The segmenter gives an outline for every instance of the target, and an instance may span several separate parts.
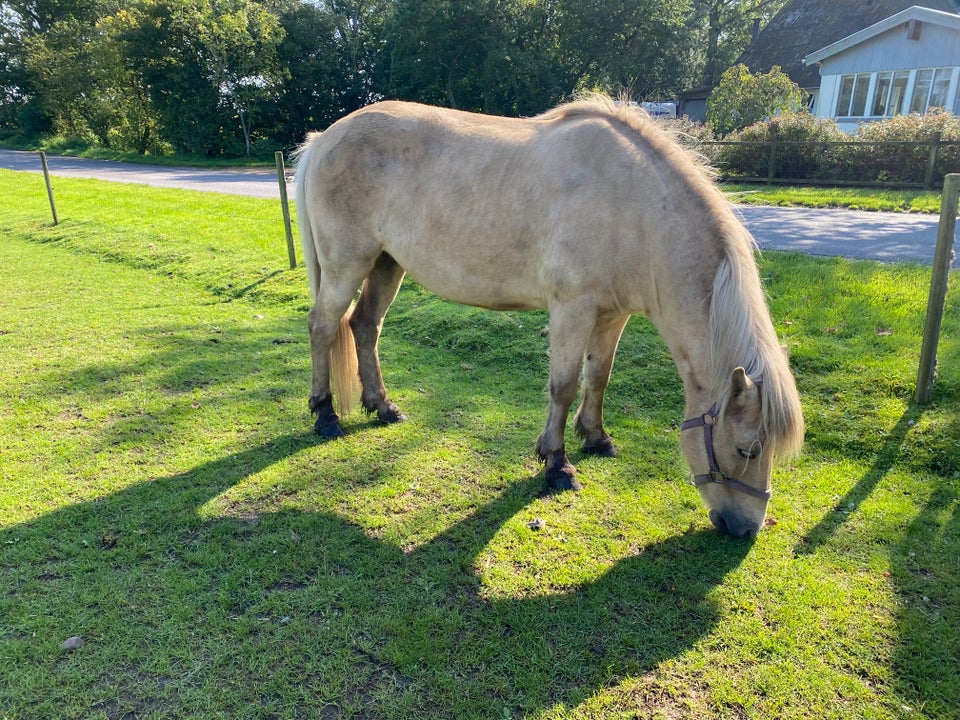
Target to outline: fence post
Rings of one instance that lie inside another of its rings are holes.
[[[770,150],[767,183],[769,184],[773,182],[776,176],[777,147],[778,141],[778,131],[776,126],[771,126],[769,130],[770,138]]]
[[[933,189],[934,186],[933,181],[935,168],[939,153],[942,137],[942,133],[938,131],[929,142],[930,145],[924,183],[927,188]]]
[[[935,372],[937,350],[952,259],[952,251],[960,191],[960,173],[952,173],[945,176],[941,212],[927,310],[926,320],[918,374],[916,393],[914,399],[919,406],[929,401]]]
[[[47,192],[53,218],[53,224],[58,226],[58,215],[47,162],[45,152],[41,151],[39,153]]]
[[[281,203],[285,232],[290,266],[290,270],[296,268],[296,256],[287,193],[285,172],[283,155],[283,151],[276,151],[275,156]]]

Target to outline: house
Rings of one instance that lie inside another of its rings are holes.
[[[802,60],[807,68],[819,68],[820,81],[813,108],[815,116],[835,119],[841,129],[852,133],[861,122],[914,112],[925,113],[929,108],[938,107],[960,114],[960,14],[916,6],[912,6],[806,55]]]
[[[805,65],[804,59],[914,6],[918,5],[947,14],[960,14],[960,0],[789,0],[784,6],[756,36],[738,59],[736,63],[745,65],[755,74],[768,72],[776,65],[811,96],[811,109],[819,109],[818,99],[821,83],[820,70],[815,61]]]

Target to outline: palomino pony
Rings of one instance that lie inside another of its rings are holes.
[[[798,451],[804,434],[798,392],[769,316],[754,257],[755,244],[703,167],[641,111],[596,98],[568,103],[530,120],[493,117],[402,102],[382,102],[357,111],[307,139],[298,156],[296,199],[313,304],[309,318],[313,371],[310,404],[319,436],[335,438],[344,434],[332,402],[331,369],[340,396],[359,374],[362,407],[388,424],[405,418],[385,393],[377,349],[382,322],[406,272],[437,295],[456,302],[498,310],[547,308],[551,344],[548,418],[536,447],[549,483],[559,489],[580,488],[565,451],[564,431],[582,371],[583,392],[574,422],[585,452],[613,456],[616,450],[602,423],[603,399],[621,333],[631,313],[644,313],[663,336],[684,384],[687,420],[681,426],[681,446],[715,527],[734,536],[755,536],[764,522],[773,457]]]

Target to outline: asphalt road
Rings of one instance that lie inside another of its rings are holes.
[[[789,208],[736,205],[735,209],[763,249],[795,251],[813,255],[868,259],[890,262],[908,261],[932,264],[936,242],[938,217],[932,215],[856,211],[852,210]],[[155,166],[54,156],[48,156],[48,166],[52,175],[87,178],[279,199],[277,176],[274,170],[244,169],[211,170],[192,168]],[[38,153],[0,149],[0,168],[40,173],[41,165]]]

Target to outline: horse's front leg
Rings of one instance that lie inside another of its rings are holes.
[[[547,422],[537,444],[537,454],[546,465],[545,474],[548,482],[553,488],[579,490],[583,486],[577,481],[575,468],[569,461],[565,452],[564,434],[568,414],[576,395],[583,355],[595,318],[593,307],[586,304],[567,304],[559,307],[551,306],[549,323],[551,340],[550,380],[549,385],[550,398]]]
[[[608,457],[616,457],[616,451],[612,440],[603,427],[603,399],[609,380],[616,350],[621,334],[630,315],[624,316],[600,316],[591,334],[586,351],[583,378],[583,395],[580,406],[575,417],[575,430],[583,440],[583,452],[590,454]]]

